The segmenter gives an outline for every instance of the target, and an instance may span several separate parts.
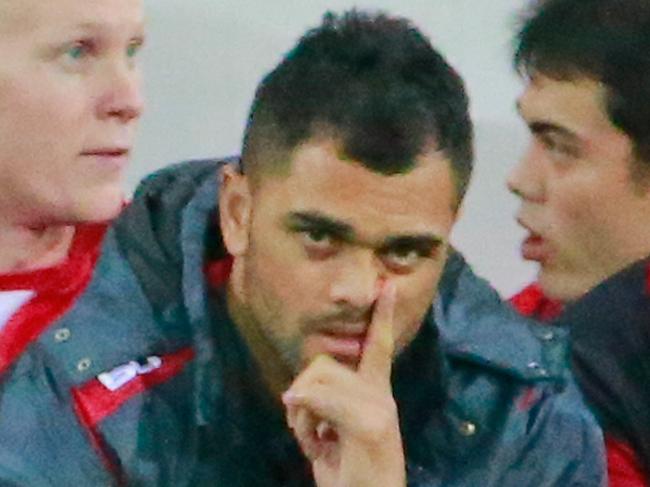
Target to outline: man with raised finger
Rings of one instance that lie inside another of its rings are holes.
[[[189,162],[165,169],[143,183],[115,229],[118,241],[160,320],[175,323],[187,319],[196,332],[195,394],[215,401],[198,412],[205,439],[204,459],[218,471],[195,480],[214,486],[500,486],[602,485],[604,472],[602,438],[567,373],[565,339],[559,331],[531,326],[504,304],[449,246],[449,239],[472,169],[472,129],[462,80],[411,22],[391,16],[353,11],[340,16],[326,14],[322,25],[308,32],[258,87],[245,134],[241,160]]]
[[[355,485],[404,485],[404,453],[401,445],[396,406],[392,395],[391,374],[394,345],[392,332],[396,291],[394,283],[388,282],[380,290],[365,338],[358,366],[355,370],[342,365],[327,355],[320,356],[304,371],[300,374],[282,398],[286,406],[289,426],[293,429],[302,449],[313,464],[314,477],[318,486]]]

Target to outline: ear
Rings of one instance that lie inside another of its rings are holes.
[[[252,199],[249,182],[245,175],[240,173],[234,165],[224,165],[220,173],[219,212],[222,237],[227,250],[232,256],[239,256],[246,252],[249,242],[249,230],[251,217]]]
[[[456,208],[453,208],[454,213],[453,218],[453,225],[457,225],[455,224],[461,219],[464,214],[464,201],[463,201],[458,204]]]

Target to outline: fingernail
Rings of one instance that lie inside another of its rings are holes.
[[[295,404],[298,400],[298,395],[293,392],[294,391],[289,390],[285,392],[281,396],[283,404],[288,405]]]

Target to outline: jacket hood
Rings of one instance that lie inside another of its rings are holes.
[[[216,205],[218,194],[218,172],[222,164],[238,162],[236,158],[222,160],[196,160],[169,166],[145,178],[136,189],[133,199],[115,223],[115,234],[121,251],[129,261],[162,326],[168,327],[168,335],[181,334],[179,338],[191,341],[195,352],[195,389],[197,396],[197,420],[200,425],[211,421],[213,398],[218,397],[221,385],[218,381],[219,374],[214,371],[214,343],[209,320],[208,286],[204,274],[204,262],[227,255],[219,237]],[[189,323],[189,327],[177,327],[176,323]]]

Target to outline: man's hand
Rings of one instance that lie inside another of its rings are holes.
[[[394,347],[393,326],[396,291],[393,283],[386,283],[380,292],[367,333],[358,369],[354,371],[325,355],[317,357],[296,379],[282,398],[287,408],[287,419],[303,451],[312,463],[315,480],[319,487],[402,487],[406,485],[404,456],[396,405],[392,395],[391,372]]]

